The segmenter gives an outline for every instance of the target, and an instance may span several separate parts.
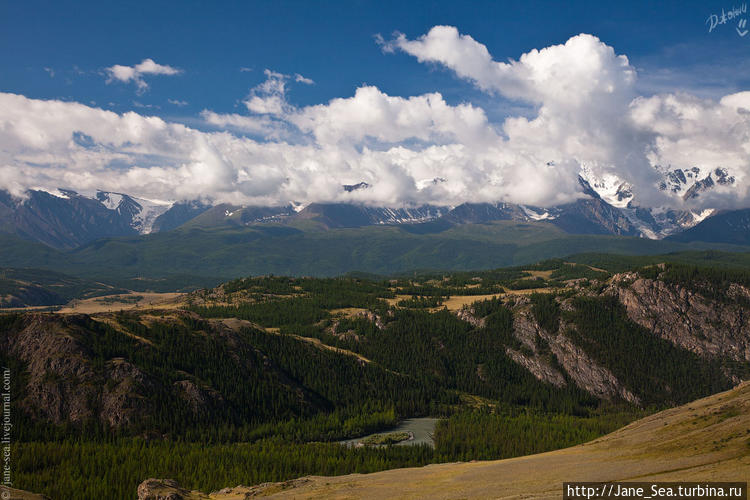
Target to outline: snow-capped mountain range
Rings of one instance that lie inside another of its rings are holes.
[[[578,177],[584,197],[572,203],[546,208],[508,203],[465,203],[456,207],[427,205],[416,207],[391,208],[337,203],[290,204],[280,207],[252,207],[223,204],[213,205],[196,200],[179,202],[149,200],[122,193],[104,191],[78,192],[68,189],[28,191],[25,199],[15,198],[0,190],[0,232],[9,232],[59,248],[73,248],[102,237],[136,235],[171,230],[187,223],[203,227],[225,224],[245,225],[274,222],[287,223],[296,220],[313,220],[327,228],[356,227],[372,225],[417,225],[437,221],[447,224],[483,223],[498,220],[526,222],[548,222],[572,234],[611,234],[659,239],[680,233],[697,225],[715,213],[713,209],[697,211],[638,206],[638,193],[630,184],[611,174],[597,176],[585,167]],[[736,179],[725,169],[673,169],[656,167],[662,179],[657,187],[668,195],[690,201],[717,187],[732,188]],[[341,187],[346,192],[371,188],[370,184],[362,182]],[[429,180],[434,183],[447,181],[441,178]]]
[[[581,177],[602,200],[619,209],[638,230],[642,236],[652,239],[660,239],[683,231],[693,227],[715,213],[716,209],[710,208],[698,210],[684,209],[680,210],[667,207],[647,207],[639,206],[636,192],[632,185],[611,174],[596,176],[588,169],[584,167],[581,172]],[[724,168],[705,169],[698,167],[687,169],[674,169],[657,166],[656,170],[661,178],[657,187],[667,195],[685,202],[695,199],[718,186],[729,187],[735,185],[735,178]]]

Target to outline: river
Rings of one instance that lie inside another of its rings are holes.
[[[426,418],[416,418],[406,419],[400,422],[398,426],[372,434],[339,442],[341,444],[350,446],[354,446],[359,442],[371,436],[399,432],[411,432],[413,435],[413,439],[408,440],[397,443],[396,446],[403,446],[423,444],[427,444],[434,448],[434,442],[432,437],[436,424],[441,419],[425,417]]]

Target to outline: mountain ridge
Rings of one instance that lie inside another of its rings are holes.
[[[370,281],[360,278],[315,279],[265,276],[239,279],[188,294],[179,303],[114,312],[48,314],[35,312],[0,315],[0,353],[9,365],[27,374],[15,382],[14,412],[31,442],[18,443],[27,454],[43,445],[35,441],[62,428],[70,435],[120,436],[115,443],[76,441],[43,443],[48,454],[63,446],[66,456],[42,469],[30,463],[19,470],[19,487],[45,493],[79,491],[81,461],[91,463],[82,450],[105,446],[109,457],[121,446],[131,451],[149,440],[148,467],[132,461],[97,488],[130,494],[144,478],[174,470],[190,489],[209,491],[230,484],[281,481],[313,473],[370,472],[384,468],[383,456],[402,456],[401,466],[484,458],[499,458],[575,444],[606,432],[608,419],[628,407],[633,416],[654,405],[678,405],[730,387],[749,374],[748,316],[743,312],[750,297],[750,275],[745,271],[662,263],[615,274],[583,264],[557,260],[516,268]],[[692,441],[687,449],[659,445],[652,432],[638,441],[635,452],[659,453],[660,463],[677,460],[688,468],[724,458],[737,466],[735,451],[746,449],[746,407],[724,403],[719,413],[714,405],[706,415],[695,415],[696,403],[677,434]],[[435,449],[423,446],[353,451],[334,442],[392,427],[399,418],[428,415],[449,416],[435,429]],[[535,432],[504,447],[509,440],[501,425],[486,436],[476,432],[492,422],[516,422],[522,425],[562,422],[562,440],[545,440],[544,447],[529,446],[545,438]],[[195,441],[181,447],[202,465],[200,475],[169,451],[183,438]],[[607,436],[612,470],[623,470],[619,457],[633,458]],[[255,457],[279,446],[271,464],[237,463],[238,457]],[[381,457],[365,469],[355,468],[349,456]],[[142,490],[146,496],[177,485],[150,481]],[[216,462],[232,466],[219,476],[205,475]],[[341,467],[328,468],[330,453],[345,457]],[[45,473],[60,466],[67,472],[63,482]],[[727,439],[716,443],[716,431],[726,425]],[[662,417],[646,426],[664,432]],[[305,456],[298,462],[285,454],[302,450]],[[201,453],[210,453],[220,461],[202,460]],[[579,434],[593,424],[594,434]],[[205,449],[205,440],[221,440]],[[280,491],[261,487],[264,495]]]
[[[113,237],[169,231],[182,227],[202,227],[272,223],[293,224],[313,221],[324,229],[363,227],[371,225],[409,226],[435,222],[440,226],[483,223],[501,220],[512,220],[518,222],[547,221],[571,234],[608,234],[660,239],[692,228],[714,212],[710,209],[698,213],[688,210],[640,207],[634,204],[637,195],[627,183],[611,176],[598,177],[584,169],[578,179],[583,197],[573,202],[546,208],[504,202],[486,203],[467,202],[456,206],[440,206],[430,205],[394,207],[373,206],[361,203],[318,202],[301,205],[296,203],[274,206],[247,206],[224,203],[214,204],[198,200],[173,202],[155,202],[116,192],[97,191],[89,196],[67,189],[50,191],[28,190],[26,199],[13,198],[7,191],[0,191],[0,231],[39,241],[55,248],[71,249],[103,237]],[[734,179],[725,169],[715,169],[702,178],[702,171],[696,167],[686,173],[681,170],[667,171],[662,190],[681,194],[684,199],[691,200],[716,186],[725,187],[734,185]],[[372,188],[368,183],[362,183],[342,186],[347,193]]]

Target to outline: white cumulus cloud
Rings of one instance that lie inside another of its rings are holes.
[[[126,83],[134,82],[139,92],[143,92],[148,89],[148,83],[143,79],[144,75],[175,75],[179,74],[183,71],[171,66],[158,64],[150,58],[146,58],[140,63],[133,66],[115,65],[104,69],[107,76],[107,83],[115,81]]]
[[[592,35],[580,34],[558,45],[530,50],[513,60],[497,61],[482,43],[450,26],[437,26],[413,40],[399,33],[389,41],[379,39],[385,52],[402,51],[427,64],[440,65],[489,95],[518,103],[532,112],[492,122],[483,108],[470,102],[449,103],[439,91],[410,96],[390,95],[373,85],[361,85],[348,95],[310,106],[295,106],[289,96],[295,84],[310,84],[305,77],[265,70],[265,80],[248,91],[243,112],[227,114],[205,109],[200,115],[209,132],[133,112],[120,114],[73,102],[31,99],[20,95],[0,93],[0,186],[17,194],[34,187],[119,191],[154,199],[203,199],[245,204],[286,204],[290,202],[354,202],[390,206],[504,201],[545,206],[569,202],[583,196],[576,177],[581,170],[630,182],[639,204],[694,208],[750,207],[750,92],[741,92],[713,100],[676,92],[643,97],[636,93],[636,72],[626,57]],[[658,187],[658,168],[726,169],[736,184],[718,186],[711,194],[687,201]],[[143,74],[175,74],[176,69],[146,61],[133,67],[113,66],[110,78],[144,87]],[[347,192],[341,186],[365,181],[372,188]]]

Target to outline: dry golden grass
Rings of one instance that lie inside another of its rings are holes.
[[[565,264],[570,265],[582,265],[594,271],[602,272],[604,273],[608,273],[609,271],[589,265],[583,264],[578,264],[570,262],[565,262]]]
[[[508,290],[505,295],[528,295],[536,293],[552,293],[558,291],[558,288],[546,287],[537,288],[516,290]]]
[[[457,405],[458,407],[465,406],[476,409],[479,408],[494,408],[497,406],[497,402],[487,398],[462,392],[458,394],[461,404],[462,405]]]
[[[126,329],[112,317],[114,315],[100,314],[92,317],[92,319],[99,322],[104,323],[110,326],[121,333],[125,335],[135,339],[145,344],[153,345],[153,342],[149,340],[132,333]]]
[[[528,273],[532,277],[546,279],[544,280],[550,279],[551,275],[553,272],[553,270],[547,270],[543,271],[535,270],[525,270],[522,272]]]
[[[453,296],[444,301],[443,304],[449,311],[458,311],[466,305],[479,301],[492,299],[497,297],[501,297],[505,295],[504,293],[495,293],[497,294],[481,295]]]
[[[3,499],[14,500],[48,500],[47,496],[32,493],[25,491],[12,488],[2,487],[4,488],[0,488],[0,492],[7,492],[8,496],[2,496]]]
[[[22,312],[41,311],[46,311],[53,310],[54,306],[25,306],[27,307],[4,308],[0,309],[0,313]]]
[[[299,335],[290,334],[289,336],[298,340],[309,343],[320,349],[334,352],[354,357],[363,362],[368,363],[372,361],[352,351],[325,344],[316,338],[299,336]],[[228,327],[236,330],[243,327],[248,327],[263,330],[269,333],[280,335],[280,328],[266,328],[245,320],[234,318],[227,318],[213,321],[220,322]]]
[[[131,292],[127,294],[111,295],[98,297],[82,300],[74,300],[56,312],[63,313],[76,313],[91,314],[122,310],[159,308],[162,309],[177,308],[183,305],[181,298],[185,295],[181,293]],[[140,296],[143,298],[134,303],[128,301],[128,297],[133,297]],[[113,299],[112,303],[104,303],[100,301],[108,299]],[[117,301],[118,298],[123,298],[122,302]]]
[[[366,475],[357,474],[335,477],[312,476],[301,480],[254,487],[238,487],[220,494],[212,494],[209,498],[225,500],[244,498],[246,494],[276,498],[314,499],[399,499],[520,498],[535,499],[562,498],[562,482],[572,481],[750,481],[750,382],[745,382],[735,389],[641,419],[615,432],[583,445],[541,454],[497,461],[439,464],[418,468],[390,470]]]
[[[539,288],[516,290],[507,290],[493,294],[477,295],[454,295],[443,301],[443,306],[429,309],[432,311],[437,311],[445,307],[450,311],[456,312],[465,306],[478,301],[493,299],[493,298],[517,295],[527,295],[535,293],[552,293],[557,291],[557,288],[545,287]],[[411,298],[411,295],[398,295],[394,298],[389,298],[385,299],[391,307],[398,307],[398,301]],[[345,311],[343,309],[335,311]]]
[[[397,302],[401,300],[409,299],[413,296],[409,295],[398,294],[393,298],[386,298],[385,300],[388,302],[389,306],[396,306]]]
[[[344,308],[336,309],[329,310],[329,313],[333,316],[350,318],[367,311],[367,309],[363,308],[359,308],[352,307],[348,308]]]
[[[482,295],[452,296],[443,302],[443,305],[450,311],[457,311],[466,305],[469,305],[475,302],[500,297],[519,295],[527,295],[535,293],[552,293],[557,291],[557,288],[544,287],[540,288],[517,290],[507,290],[501,293]]]

